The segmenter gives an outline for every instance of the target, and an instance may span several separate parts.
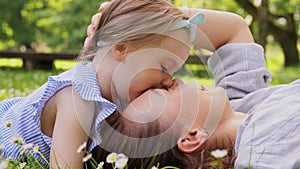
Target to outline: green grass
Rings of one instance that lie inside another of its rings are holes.
[[[74,65],[75,61],[55,61],[55,65],[56,69],[52,70],[37,70],[27,71],[22,68],[22,63],[21,59],[0,59],[0,101],[5,99],[14,97],[19,96],[25,96],[31,93],[35,90],[41,85],[47,81],[48,77],[52,75],[56,75],[70,68]],[[295,67],[283,68],[283,56],[282,52],[278,47],[274,46],[268,46],[266,55],[267,65],[268,69],[273,73],[273,79],[270,85],[274,85],[288,83],[300,78],[300,65]],[[198,85],[204,85],[212,87],[214,86],[214,82],[213,77],[206,66],[202,65],[193,64],[185,65],[185,69],[175,74],[177,76],[182,78],[185,82],[190,83],[195,83]]]
[[[21,96],[25,96],[31,93],[48,80],[48,76],[55,75],[59,74],[65,70],[70,68],[74,65],[74,61],[55,61],[55,65],[56,69],[50,70],[33,70],[29,71],[22,68],[22,59],[0,59],[0,80],[1,78],[0,87],[0,101],[9,98]]]
[[[271,84],[272,85],[284,84],[289,83],[297,79],[300,79],[300,65],[292,67],[285,68],[283,67],[284,61],[284,57],[281,49],[275,46],[268,46],[267,49],[266,57],[267,67],[273,74],[273,76]]]

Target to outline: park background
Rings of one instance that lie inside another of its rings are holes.
[[[99,4],[104,1],[94,0],[0,0],[0,51],[30,51],[50,53],[65,52],[81,52],[86,35],[86,28],[90,23],[91,16],[98,11]],[[300,47],[299,39],[300,33],[300,0],[173,0],[172,2],[178,7],[183,6],[203,8],[234,12],[242,16],[248,23],[254,35],[256,42],[260,44],[265,48],[267,67],[272,71],[273,75],[272,85],[288,83],[300,77],[299,51]],[[72,67],[77,61],[57,60],[54,61],[54,69],[36,69],[30,70],[24,69],[22,59],[14,59],[2,58],[0,55],[0,101],[4,99],[19,96],[26,96],[47,81],[48,76],[55,75]],[[213,78],[206,65],[188,63],[184,71],[178,73],[177,75],[182,77],[188,81],[195,77],[199,83],[213,87]],[[191,54],[195,54],[192,50]]]

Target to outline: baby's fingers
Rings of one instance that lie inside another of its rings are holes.
[[[96,31],[99,26],[99,23],[101,19],[102,13],[98,13],[94,15],[93,15],[91,20],[92,30],[95,31]]]
[[[93,27],[94,27],[91,23],[87,28],[87,36],[89,37],[93,35],[94,35],[95,31]]]
[[[100,13],[94,14],[91,19],[91,23],[87,28],[87,37],[84,42],[84,50],[85,52],[89,50],[92,42],[92,39],[97,29],[98,29],[102,14],[101,11],[102,13],[103,9],[111,2],[105,2],[100,5],[99,10]]]
[[[102,12],[104,9],[110,2],[104,2],[102,3],[101,3],[99,8],[99,12]]]
[[[91,37],[87,37],[84,42],[84,52],[85,52],[89,51],[91,44],[91,40],[92,42]]]
[[[87,27],[87,38],[85,39],[84,46],[84,51],[88,51],[91,45],[92,39],[96,31],[99,26],[99,24],[101,17],[102,14],[100,13],[96,13],[98,14],[93,15],[91,20],[91,24]]]

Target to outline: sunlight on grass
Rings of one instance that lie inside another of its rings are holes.
[[[271,72],[275,72],[282,68],[283,68],[283,63],[284,59],[282,50],[281,49],[281,48],[273,46],[267,46],[266,51],[266,59],[267,67]]]
[[[0,67],[5,67],[3,66],[12,67],[22,67],[23,65],[22,59],[7,59],[1,58],[0,61]],[[69,69],[75,65],[76,61],[62,60],[55,60],[54,63],[56,69],[60,69],[65,70]]]
[[[60,60],[55,60],[54,63],[56,69],[60,69],[65,70],[72,68],[76,63],[76,61],[72,61]]]
[[[1,81],[0,86],[0,101],[5,99],[8,98],[26,96],[33,92],[35,90],[47,81],[48,77],[48,76],[55,75],[63,71],[61,70],[53,70],[49,71],[45,70],[37,70],[27,71],[21,68],[15,67],[3,67],[5,68],[0,68],[0,77]]]
[[[56,69],[52,70],[33,70],[29,71],[22,68],[23,62],[22,64],[22,59],[0,59],[0,80],[1,78],[0,87],[0,101],[6,99],[6,98],[19,97],[27,96],[28,95],[38,88],[47,81],[49,76],[56,75],[60,73],[65,70],[70,69],[75,63],[75,61],[69,61],[59,60],[54,62]]]
[[[5,59],[1,58],[0,61],[0,67],[6,66],[13,67],[22,67],[23,65],[22,59]]]
[[[174,76],[180,78],[186,83],[199,85],[198,86],[206,85],[204,86],[214,87],[214,78],[212,74],[206,65],[192,64],[186,64],[184,67],[184,69],[177,72],[176,72]]]
[[[299,75],[300,69],[300,65],[298,66],[285,68],[283,67],[284,63],[284,58],[282,50],[278,46],[274,46],[268,45],[270,46],[267,46],[266,60],[267,64],[267,68],[272,72],[273,76],[271,84],[272,85],[284,84],[289,83],[295,80],[300,79],[300,73]]]

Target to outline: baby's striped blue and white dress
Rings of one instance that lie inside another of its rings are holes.
[[[42,133],[41,129],[40,118],[41,114],[46,102],[58,91],[67,86],[73,85],[72,86],[74,90],[82,99],[96,102],[97,111],[91,133],[92,141],[89,147],[88,151],[91,151],[93,148],[101,143],[101,137],[99,127],[99,123],[104,119],[113,113],[116,109],[116,105],[110,102],[101,96],[101,93],[95,70],[91,62],[83,63],[85,62],[79,62],[71,69],[62,73],[57,76],[50,76],[47,82],[31,94],[26,97],[11,98],[0,102],[0,145],[4,145],[4,149],[1,150],[1,153],[4,158],[9,158],[18,159],[24,151],[24,145],[23,147],[13,142],[13,141],[22,140],[26,144],[32,143],[34,146],[38,146],[39,150],[44,157],[49,161],[51,142],[51,138]],[[43,164],[48,165],[41,157],[39,153],[36,153],[32,150],[31,154]]]

